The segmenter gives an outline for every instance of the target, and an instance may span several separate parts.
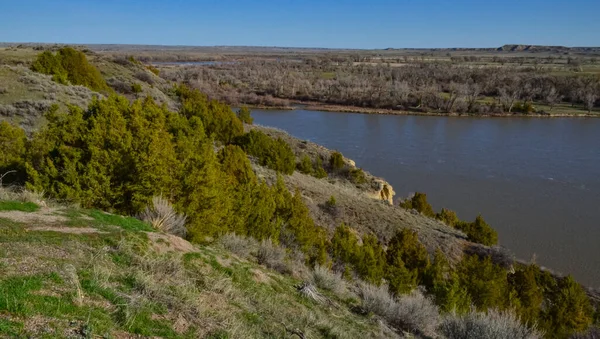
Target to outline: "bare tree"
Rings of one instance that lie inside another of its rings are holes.
[[[554,86],[553,86],[548,89],[548,91],[545,96],[545,102],[550,106],[550,110],[552,110],[556,104],[562,100],[563,96],[558,92]]]
[[[500,101],[503,106],[505,111],[511,113],[515,103],[520,97],[522,91],[519,85],[513,83],[509,85],[499,89]]]
[[[595,105],[595,103],[598,97],[597,93],[593,90],[588,90],[584,95],[584,100],[585,106],[588,111],[590,114]]]
[[[473,112],[478,99],[481,92],[481,86],[478,84],[473,82],[469,82],[466,86],[462,86],[463,93],[462,93],[466,100],[467,106],[467,111],[469,112]]]

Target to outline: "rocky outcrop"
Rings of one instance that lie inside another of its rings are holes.
[[[393,205],[393,199],[395,194],[396,194],[392,186],[388,182],[383,179],[373,177],[371,185],[372,190],[367,192],[367,196],[372,197],[370,198],[377,199],[387,201],[391,205]]]

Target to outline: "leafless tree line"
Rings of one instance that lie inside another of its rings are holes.
[[[534,67],[481,66],[447,63],[412,63],[394,67],[384,64],[366,65],[342,60],[313,58],[304,60],[251,60],[202,66],[185,66],[165,68],[161,71],[161,76],[168,80],[185,82],[205,92],[211,97],[227,101],[232,104],[246,104],[283,105],[289,100],[312,101],[331,104],[379,108],[426,111],[430,112],[491,113],[513,112],[542,102],[552,110],[557,104],[568,104],[591,111],[598,103],[600,96],[600,81],[597,76],[582,74],[556,75]]]

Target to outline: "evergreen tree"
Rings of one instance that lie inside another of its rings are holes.
[[[387,255],[388,266],[392,264],[399,258],[407,269],[412,272],[416,272],[419,284],[423,281],[425,273],[430,263],[428,253],[424,245],[419,241],[417,232],[406,228],[404,228],[396,233],[388,244]]]
[[[461,230],[467,234],[469,240],[478,243],[488,246],[492,246],[497,244],[498,238],[497,232],[488,224],[486,223],[481,215],[476,217],[475,222],[469,223],[460,221],[455,224],[456,228]]]
[[[330,156],[329,162],[330,168],[334,171],[338,171],[345,167],[345,162],[343,156],[340,152],[336,151],[334,151]]]
[[[232,185],[247,184],[256,182],[256,176],[253,170],[250,162],[246,154],[239,146],[233,145],[227,145],[219,151],[218,158],[224,170],[233,180]]]
[[[517,313],[521,318],[524,321],[531,323],[537,322],[543,301],[544,301],[544,294],[542,288],[537,283],[536,276],[540,268],[533,264],[527,266],[518,268],[515,273],[509,276],[509,282],[516,293],[521,306],[516,309]]]
[[[14,126],[3,120],[0,124],[0,176],[6,175],[0,182],[0,184],[4,185],[12,183],[22,183],[25,177],[26,172],[25,167],[25,160],[27,140],[24,130],[20,127]],[[9,171],[16,171],[13,173],[6,173]]]
[[[543,315],[548,331],[556,337],[565,337],[575,332],[583,332],[592,324],[593,318],[593,309],[587,296],[583,289],[570,275],[559,280],[556,288],[550,295],[550,305]]]
[[[481,259],[475,255],[470,255],[463,258],[457,269],[461,285],[465,287],[471,297],[474,304],[478,310],[485,311],[491,308],[496,308],[501,310],[507,307],[507,296],[509,292],[507,281],[507,273],[505,269],[498,265],[494,264],[489,256]]]
[[[441,221],[447,225],[451,227],[455,227],[456,224],[460,221],[454,211],[444,208],[442,208],[440,213],[436,214],[436,219],[440,220]]]
[[[304,155],[301,159],[301,160],[297,167],[300,172],[304,174],[311,175],[315,174],[314,173],[314,169],[313,168],[312,161],[308,155]]]
[[[237,117],[244,123],[249,124],[253,124],[253,118],[251,117],[251,113],[250,109],[246,106],[242,106],[239,110],[237,114]]]
[[[368,235],[363,236],[362,245],[359,249],[358,261],[356,267],[357,272],[361,278],[370,283],[377,285],[380,285],[385,273],[386,261],[385,252],[382,247],[377,238],[373,235],[368,234]]]
[[[325,178],[328,176],[327,173],[323,167],[322,160],[320,156],[317,156],[316,162],[314,170],[314,176],[317,178],[322,179],[320,178]]]
[[[431,217],[436,217],[431,206],[427,201],[427,197],[425,193],[416,192],[411,198],[404,201],[400,203],[400,206],[406,209],[415,209],[420,213],[426,216]]]

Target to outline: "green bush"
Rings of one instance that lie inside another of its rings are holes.
[[[231,109],[228,105],[214,100],[209,100],[207,96],[197,90],[188,88],[187,86],[182,85],[175,88],[175,93],[180,99],[182,104],[181,113],[188,118],[195,117],[200,119],[207,135],[226,144],[232,143],[236,137],[243,135],[244,131],[242,122]]]
[[[25,160],[27,139],[24,130],[5,121],[1,121],[0,124],[0,176],[6,175],[0,180],[0,184],[4,184],[22,183],[25,177]],[[10,171],[16,171],[11,173],[6,173]]]
[[[363,170],[359,168],[353,168],[348,171],[348,176],[351,182],[357,185],[359,185],[363,184],[367,182],[365,174]]]
[[[109,88],[97,68],[89,63],[84,53],[69,47],[63,47],[55,54],[49,51],[46,51],[38,55],[32,66],[32,70],[40,73],[52,75],[54,81],[64,84],[70,83],[74,85],[78,85],[85,86],[95,91],[109,91]]]
[[[323,167],[321,158],[319,155],[316,160],[315,168],[314,173],[314,177],[321,179],[321,178],[325,178],[328,176],[327,173]]]
[[[330,155],[329,164],[332,171],[336,171],[340,170],[345,167],[345,164],[343,156],[340,152],[336,151]]]
[[[494,308],[502,310],[507,308],[509,291],[507,280],[507,273],[505,269],[500,266],[493,263],[490,257],[481,259],[476,255],[465,256],[458,266],[457,269],[461,285],[466,288],[474,304],[478,310],[484,311]]]
[[[141,84],[137,83],[133,83],[131,87],[132,92],[137,94],[142,92],[143,90]]]
[[[298,171],[299,171],[304,174],[311,175],[315,174],[314,173],[314,169],[313,168],[312,161],[308,155],[304,155],[301,159],[297,166]]]
[[[380,285],[383,278],[384,278],[386,265],[386,257],[385,252],[376,236],[368,234],[362,237],[362,244],[359,249],[359,261],[355,264],[357,273],[363,280],[376,285]]]
[[[157,68],[151,65],[147,65],[146,68],[147,69],[157,76],[159,76],[160,72],[161,71]]]
[[[272,169],[285,174],[292,174],[296,166],[295,163],[295,156],[289,145],[282,139],[274,139],[260,131],[252,130],[251,131],[237,138],[235,142],[247,153],[256,157],[257,157],[261,165],[266,166]]]
[[[478,243],[488,246],[491,246],[497,244],[498,238],[497,232],[488,224],[485,221],[481,215],[476,217],[475,222],[469,223],[460,221],[455,224],[456,228],[464,232],[467,236],[469,240]]]
[[[431,206],[427,201],[427,195],[423,193],[416,192],[412,197],[401,202],[400,206],[406,209],[415,209],[420,213],[426,216],[431,217],[436,217]]]
[[[244,123],[249,124],[253,124],[253,118],[252,118],[250,109],[246,106],[242,106],[237,113],[237,117]]]
[[[447,225],[451,227],[455,227],[460,221],[454,211],[444,208],[442,208],[440,213],[437,213],[435,217]]]
[[[565,337],[576,332],[583,332],[592,324],[594,311],[584,289],[570,276],[559,279],[554,288],[549,291],[549,307],[543,311],[542,319],[545,319],[545,328],[556,337]]]
[[[252,166],[245,152],[237,145],[228,145],[219,150],[218,157],[219,161],[222,165],[223,170],[234,180],[234,184],[242,184],[255,183],[257,179],[252,168]]]
[[[435,253],[433,262],[426,271],[423,283],[427,290],[434,298],[441,311],[450,313],[463,314],[469,311],[471,307],[471,299],[465,287],[461,285],[457,272],[451,266],[444,254],[438,249]]]
[[[389,283],[390,291],[395,294],[401,294],[406,293],[415,288],[416,285],[424,281],[426,271],[429,265],[429,258],[426,248],[421,244],[415,231],[403,229],[395,234],[388,244],[386,255],[387,267],[386,278]]]

